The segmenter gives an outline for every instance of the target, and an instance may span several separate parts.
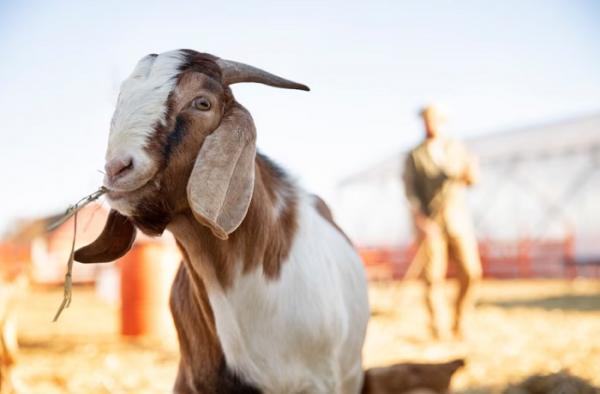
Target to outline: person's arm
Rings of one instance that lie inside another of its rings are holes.
[[[469,186],[476,184],[479,180],[479,166],[477,157],[469,153],[464,145],[460,143],[456,142],[455,148],[456,147],[455,153],[458,155],[453,159],[463,163],[462,171],[458,175],[458,179],[466,185]]]
[[[409,206],[410,210],[413,215],[418,212],[422,212],[421,203],[417,193],[416,176],[415,172],[415,167],[412,155],[409,154],[405,162],[402,177],[404,183],[405,193]]]
[[[467,158],[463,175],[463,180],[466,185],[473,185],[479,182],[480,173],[479,168],[478,158],[476,156],[470,155],[467,153],[468,157]]]
[[[409,204],[409,208],[415,226],[420,233],[428,233],[432,226],[432,222],[425,212],[418,194],[416,169],[412,155],[409,154],[406,160],[402,176],[405,188],[405,193]]]

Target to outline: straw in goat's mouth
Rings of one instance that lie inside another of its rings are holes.
[[[90,203],[96,200],[108,191],[105,187],[100,187],[97,191],[86,196],[81,199],[73,205],[69,207],[63,215],[57,220],[48,226],[48,230],[51,231],[55,229],[67,221],[71,217],[73,217],[73,236],[70,254],[67,263],[67,271],[65,275],[63,300],[60,305],[53,319],[53,323],[57,321],[63,310],[69,307],[72,297],[72,271],[76,237],[77,225],[77,212]]]

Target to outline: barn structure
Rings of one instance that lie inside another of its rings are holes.
[[[481,181],[467,193],[487,275],[498,277],[537,277],[598,276],[600,257],[600,113],[593,115],[478,136],[465,141],[469,149],[478,156],[481,168]],[[336,197],[337,219],[360,248],[368,263],[381,269],[374,275],[389,276],[400,276],[411,258],[412,228],[401,178],[406,153],[402,152],[351,176],[339,183]]]

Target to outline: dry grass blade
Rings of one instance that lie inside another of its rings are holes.
[[[104,187],[100,187],[97,191],[80,199],[76,204],[70,206],[61,217],[47,227],[47,231],[52,231],[57,228],[64,223],[73,216],[76,212],[84,207],[90,203],[96,200],[103,195],[107,191]]]
[[[67,264],[67,271],[65,275],[64,290],[63,299],[53,319],[53,323],[57,321],[63,310],[69,307],[72,297],[72,271],[77,229],[77,212],[90,203],[96,200],[104,194],[107,191],[103,186],[93,193],[81,199],[75,204],[69,207],[63,216],[55,222],[50,225],[47,229],[50,231],[58,227],[62,224],[66,222],[69,218],[73,216],[73,236],[71,248]]]

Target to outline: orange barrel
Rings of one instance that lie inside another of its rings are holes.
[[[172,242],[166,242],[158,240],[149,240],[136,243],[132,248],[119,262],[121,269],[121,334],[126,336],[139,337],[148,337],[164,339],[174,338],[175,333],[168,307],[168,303],[170,287],[180,260],[180,255]]]

